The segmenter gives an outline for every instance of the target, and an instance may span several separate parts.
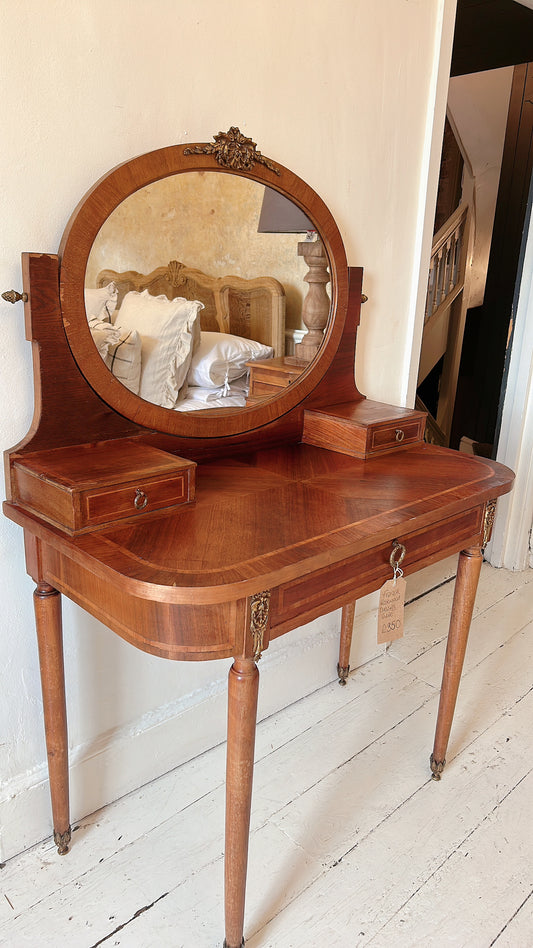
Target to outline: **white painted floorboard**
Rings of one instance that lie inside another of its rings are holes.
[[[331,684],[258,725],[246,920],[246,948],[319,948],[450,946],[461,948],[533,948],[533,570],[513,574],[484,564],[444,776],[440,783],[430,780],[428,760],[432,744],[453,583],[444,584],[406,607],[406,638],[392,644],[388,652],[352,673],[346,688]],[[60,858],[49,840],[11,860],[0,871],[0,944],[9,948],[97,948],[217,948],[223,939],[223,848],[225,747],[218,747],[84,820],[75,831],[70,855]]]

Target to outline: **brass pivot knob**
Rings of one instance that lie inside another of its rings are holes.
[[[14,290],[10,290],[2,293],[2,297],[4,300],[13,304],[19,301],[28,302],[28,294],[24,292],[20,293]]]

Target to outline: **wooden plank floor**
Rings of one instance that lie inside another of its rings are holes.
[[[406,607],[406,636],[383,655],[352,674],[345,689],[333,683],[264,722],[258,727],[246,923],[247,948],[276,948],[453,946],[519,948],[533,947],[533,686],[533,570],[515,574],[484,565],[445,772],[440,784],[429,779],[428,758],[431,749],[453,583],[444,584]],[[95,948],[99,945],[132,948],[210,948],[221,945],[223,933],[224,746],[220,746],[83,821],[76,830],[70,855],[60,858],[49,840],[9,861],[0,872],[0,944],[14,948]]]

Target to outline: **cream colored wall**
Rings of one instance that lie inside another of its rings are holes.
[[[436,141],[442,127],[455,0],[254,0],[194,0],[112,0],[5,0],[0,6],[2,152],[0,156],[2,211],[0,278],[2,289],[21,286],[19,251],[56,252],[64,227],[77,201],[99,176],[128,157],[177,141],[204,141],[235,123],[256,141],[261,151],[293,169],[321,194],[335,216],[345,240],[349,264],[365,266],[365,305],[358,357],[359,386],[369,396],[399,404],[407,400],[420,323],[419,267],[429,251],[424,205],[434,199]],[[72,806],[74,819],[224,738],[226,663],[174,665],[136,652],[68,602],[64,606],[66,662],[72,756]],[[0,860],[49,833],[50,824],[30,583],[24,572],[21,530],[1,517],[2,634],[0,638],[0,776]],[[262,659],[261,715],[332,679],[336,661],[338,613],[273,644]],[[32,418],[31,350],[24,337],[22,308],[2,304],[1,395],[0,442],[7,449],[25,435]],[[366,657],[356,643],[353,664]]]

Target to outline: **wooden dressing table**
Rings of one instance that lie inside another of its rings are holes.
[[[341,681],[347,679],[354,600],[380,587],[392,575],[390,561],[404,549],[403,569],[406,574],[459,551],[459,564],[431,768],[437,778],[443,769],[484,546],[489,539],[496,498],[511,489],[513,473],[496,463],[425,444],[421,413],[370,403],[356,389],[353,373],[363,271],[347,268],[341,238],[332,216],[318,196],[290,171],[265,158],[233,128],[211,144],[163,149],[125,163],[101,180],[81,202],[68,225],[58,255],[23,254],[26,326],[34,351],[36,403],[34,422],[25,440],[5,455],[8,498],[3,512],[24,529],[27,569],[36,583],[35,604],[55,838],[60,854],[69,847],[68,750],[60,603],[63,593],[137,648],[168,659],[195,660],[234,657],[229,675],[225,865],[226,947],[243,945],[244,907],[258,684],[257,662],[271,640],[333,609],[344,607],[338,668]],[[107,215],[131,194],[160,180],[192,170],[212,173],[238,174],[279,190],[297,204],[316,225],[329,260],[332,294],[331,314],[317,358],[282,392],[245,408],[181,413],[143,401],[113,378],[93,344],[84,307],[85,268],[92,244]]]

